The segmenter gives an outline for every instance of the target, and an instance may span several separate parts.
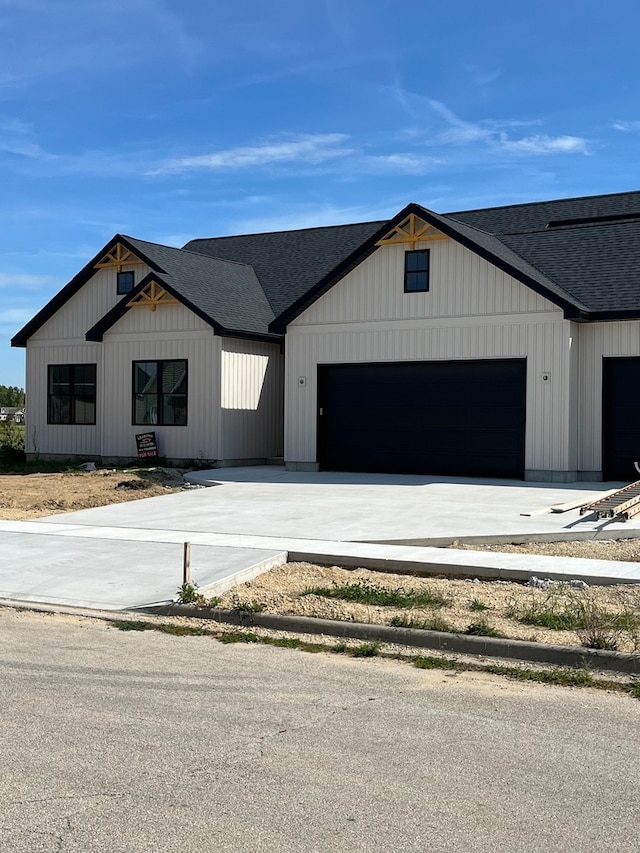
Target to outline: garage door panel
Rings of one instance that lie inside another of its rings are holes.
[[[322,469],[331,470],[377,471],[404,473],[428,473],[482,476],[522,477],[524,473],[524,456],[526,360],[496,360],[381,364],[329,365],[319,367],[319,439],[318,458]]]
[[[603,358],[603,434],[602,439],[603,461],[603,476],[605,480],[617,480],[630,481],[638,479],[638,474],[633,463],[640,460],[640,357],[618,358]]]

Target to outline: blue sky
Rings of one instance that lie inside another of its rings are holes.
[[[640,12],[638,0],[539,0],[535,4],[498,0],[406,4],[384,0],[245,0],[241,3],[195,0],[0,0],[0,384],[24,384],[24,349],[11,350],[8,339],[117,232],[176,246],[191,238],[368,220],[391,216],[412,200],[440,212],[528,201],[638,189],[637,170],[640,151],[640,51],[637,46]]]

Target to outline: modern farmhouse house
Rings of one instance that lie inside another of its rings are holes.
[[[126,461],[136,455],[136,435],[153,429],[161,454],[171,460],[198,460],[213,465],[258,463],[283,454],[288,468],[489,476],[563,482],[584,479],[636,479],[634,464],[640,452],[640,191],[439,214],[412,203],[389,221],[195,240],[178,250],[117,234],[12,340],[27,349],[28,452]]]

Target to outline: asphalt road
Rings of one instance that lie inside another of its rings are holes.
[[[240,645],[224,646],[208,638],[177,638],[152,632],[126,634],[97,622],[0,610],[0,850],[7,853],[209,851],[323,851],[487,851],[634,852],[640,850],[640,702],[624,696],[551,687],[523,686],[491,677],[420,671],[403,664]]]

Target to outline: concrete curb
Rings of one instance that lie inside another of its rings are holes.
[[[581,541],[618,541],[640,538],[640,528],[619,529],[607,529],[606,525],[612,523],[604,521],[600,529],[585,531],[561,531],[542,533],[530,532],[506,534],[487,534],[416,538],[385,540],[351,540],[365,544],[392,545],[422,547],[449,547],[458,544],[480,545],[487,544],[508,544],[547,543]]]
[[[239,625],[245,628],[258,627],[300,633],[329,635],[336,637],[397,644],[446,652],[520,660],[559,666],[605,670],[640,676],[640,656],[600,650],[559,646],[507,639],[473,636],[389,626],[331,620],[297,616],[220,610],[215,608],[196,608],[189,605],[172,604],[141,608],[137,611],[157,615],[194,617]]]

